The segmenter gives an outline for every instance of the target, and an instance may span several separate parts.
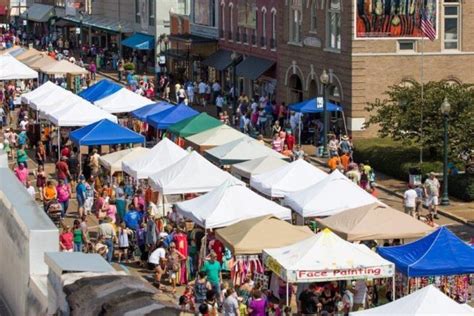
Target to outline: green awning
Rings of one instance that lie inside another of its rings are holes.
[[[82,25],[85,27],[89,27],[119,33],[129,33],[133,32],[133,28],[130,24],[126,23],[122,23],[116,19],[112,19],[104,17],[91,15],[85,15],[82,19]],[[81,22],[80,16],[66,16],[61,19],[67,21],[72,22],[80,26]]]
[[[31,6],[24,12],[21,14],[21,18],[36,22],[46,22],[51,18],[55,16],[55,11],[53,6],[42,4],[36,3]]]
[[[179,122],[169,127],[169,131],[174,134],[180,137],[188,137],[222,125],[221,121],[213,117],[212,117],[205,113],[200,114],[189,118]]]

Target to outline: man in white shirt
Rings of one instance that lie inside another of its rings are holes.
[[[201,105],[205,106],[206,102],[205,101],[205,97],[207,88],[207,84],[203,81],[201,81],[198,85],[199,101],[201,104]]]
[[[404,193],[404,207],[405,213],[409,215],[414,217],[416,216],[415,211],[416,207],[417,193],[413,188],[412,185],[408,184],[408,188]]]
[[[26,131],[29,121],[28,123],[28,118],[26,115],[20,122],[19,124],[20,128],[22,131]]]
[[[221,88],[220,84],[216,81],[217,82],[214,82],[212,86],[213,100],[215,101],[218,95],[220,94]]]
[[[33,199],[34,201],[36,198],[36,192],[34,187],[32,186],[30,181],[28,180],[26,183],[26,187],[27,191]]]
[[[216,99],[216,106],[217,114],[218,116],[221,112],[222,114],[222,110],[224,103],[224,98],[219,94]]]
[[[186,93],[188,97],[189,103],[191,106],[194,102],[194,86],[192,82],[189,82],[188,87],[187,85]]]

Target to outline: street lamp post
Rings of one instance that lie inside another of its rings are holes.
[[[237,119],[236,115],[237,107],[237,97],[236,93],[237,87],[236,88],[237,83],[236,76],[236,67],[239,56],[235,51],[231,53],[232,65],[232,114],[232,118],[233,116],[232,122],[234,126],[235,126]]]
[[[446,96],[440,108],[442,115],[443,113],[444,129],[444,148],[443,171],[443,191],[440,205],[449,205],[448,184],[448,119],[449,113],[451,109],[451,106]]]
[[[329,76],[325,69],[324,68],[323,72],[320,77],[320,80],[323,86],[323,148],[322,157],[328,158],[327,157],[329,156],[327,148],[328,138],[327,140],[329,124],[328,123],[327,101],[328,96],[327,95],[327,89],[329,82]]]

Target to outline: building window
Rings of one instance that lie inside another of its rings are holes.
[[[214,0],[210,0],[210,26],[215,27],[217,27],[216,22],[216,1]]]
[[[415,41],[401,40],[399,41],[398,42],[398,51],[405,52],[414,52],[415,50]]]
[[[261,32],[260,45],[262,47],[266,47],[266,32],[267,28],[266,23],[267,23],[266,18],[267,13],[265,8],[263,9],[262,10],[262,18],[261,16],[262,24]]]
[[[149,13],[149,25],[151,26],[155,26],[155,12],[156,0],[150,0],[148,1],[149,9],[148,7]]]
[[[291,7],[290,5],[290,10],[289,37],[289,41],[294,43],[298,43],[301,42],[301,36],[302,14],[302,0],[292,0]]]
[[[228,40],[233,40],[234,26],[233,8],[233,5],[229,5],[229,29],[230,29],[228,38],[230,39]]]
[[[64,8],[65,6],[65,0],[56,0],[55,2],[55,6],[57,7],[61,7]]]
[[[191,5],[190,4],[190,0],[178,0],[177,7],[177,13],[180,14],[185,15],[189,15],[190,13],[190,9]]]
[[[135,0],[135,21],[138,25],[139,24],[141,23],[140,10],[140,0]]]
[[[275,49],[276,47],[276,11],[272,11],[271,17],[272,29],[272,35],[270,41],[270,43],[271,49]]]
[[[460,0],[445,0],[444,3],[444,49],[453,50],[459,50],[459,37],[460,27]]]
[[[316,32],[317,28],[317,1],[315,0],[313,0],[311,4],[311,13],[310,30],[312,32]]]
[[[341,0],[330,0],[330,4],[327,13],[326,26],[327,24],[327,45],[330,49],[339,50],[341,49]]]
[[[225,5],[223,2],[221,5],[221,23],[220,38],[225,38]]]

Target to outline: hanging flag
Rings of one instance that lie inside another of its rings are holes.
[[[436,38],[436,31],[431,21],[424,12],[422,15],[421,24],[421,30],[424,36],[428,37],[431,41],[434,41]]]

